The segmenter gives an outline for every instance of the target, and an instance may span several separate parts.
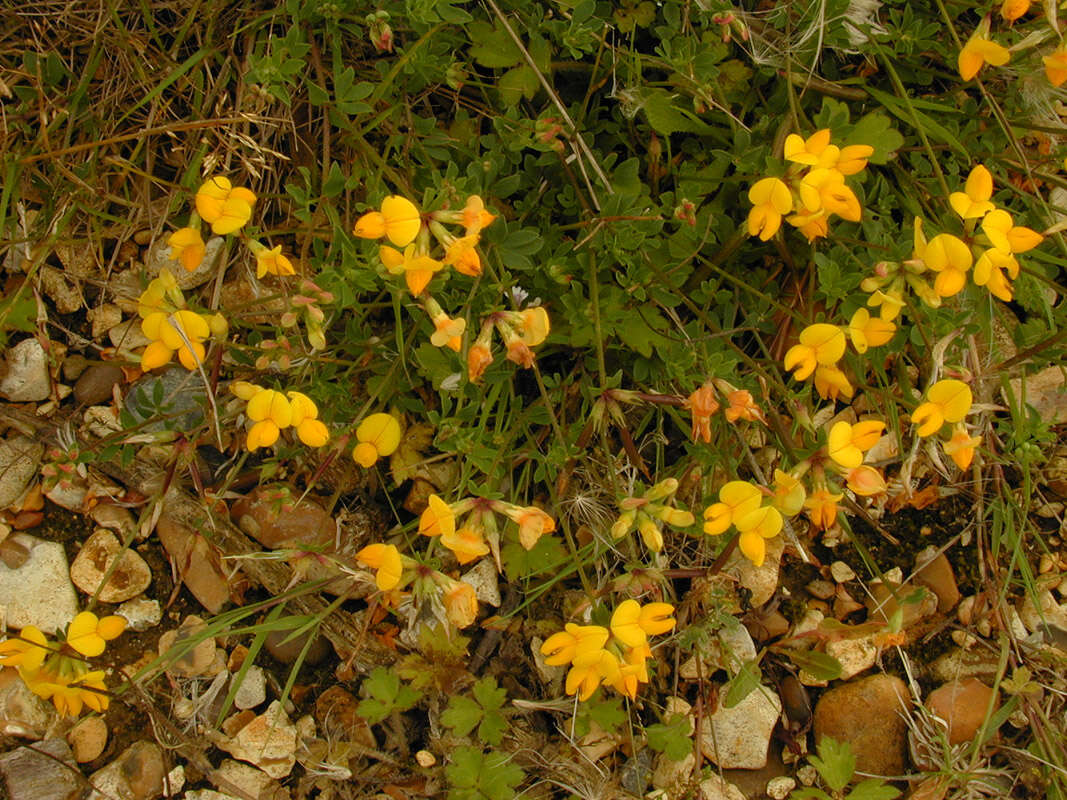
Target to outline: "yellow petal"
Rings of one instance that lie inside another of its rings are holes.
[[[938,404],[942,409],[942,413],[946,421],[953,423],[962,421],[969,411],[973,402],[973,396],[970,387],[964,382],[954,379],[940,380],[932,386],[928,393],[928,400]]]
[[[413,241],[418,233],[421,226],[421,219],[418,209],[410,200],[398,195],[393,195],[385,198],[382,203],[381,212],[384,219],[386,237],[397,247],[404,247]]]
[[[356,436],[359,441],[372,444],[380,455],[385,456],[391,455],[398,447],[401,436],[400,422],[392,415],[387,413],[377,413],[369,416],[363,420],[357,429]]]
[[[100,656],[105,651],[105,639],[97,633],[98,620],[97,616],[90,612],[80,612],[70,624],[67,633],[67,643],[81,654],[90,657]]]
[[[610,625],[612,633],[619,641],[630,647],[638,647],[646,642],[646,632],[640,625],[641,611],[640,606],[635,599],[627,599],[618,606],[612,616]]]

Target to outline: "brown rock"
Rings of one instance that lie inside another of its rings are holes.
[[[79,720],[67,734],[67,738],[73,751],[75,760],[79,763],[85,763],[93,761],[102,754],[106,746],[108,738],[108,728],[102,717],[90,716]]]
[[[271,656],[281,663],[286,664],[294,663],[303,649],[309,637],[315,637],[307,652],[304,663],[311,665],[317,665],[330,655],[331,649],[327,640],[312,631],[303,633],[291,639],[292,631],[288,630],[278,630],[266,634],[265,646]]]
[[[826,691],[816,705],[814,716],[815,742],[826,736],[848,743],[856,759],[856,771],[882,775],[896,775],[904,772],[907,765],[907,723],[902,715],[903,705],[909,702],[907,688],[903,681],[894,676],[879,674],[844,684]]]
[[[268,549],[279,549],[303,544],[320,547],[332,544],[335,538],[336,528],[334,520],[320,505],[308,498],[300,499],[300,492],[285,485],[276,484],[257,488],[233,504],[232,516],[243,530]]]
[[[190,615],[184,620],[176,631],[168,631],[159,638],[158,649],[160,656],[170,654],[173,658],[167,668],[167,672],[174,675],[190,676],[202,676],[210,673],[215,664],[216,644],[213,637],[206,635],[207,626],[202,619],[194,615]]]
[[[119,367],[112,364],[94,364],[86,369],[77,380],[73,390],[75,401],[80,405],[96,405],[109,402],[112,396],[112,390],[115,385],[121,384],[124,378],[123,372]]]
[[[883,581],[873,581],[870,585],[870,593],[865,601],[871,620],[887,623],[893,618],[899,608],[903,608],[903,626],[905,630],[919,620],[933,613],[937,607],[937,597],[924,587],[917,587],[906,584],[893,586],[891,590]]]
[[[995,695],[994,690],[975,678],[968,678],[963,680],[946,683],[931,692],[926,701],[927,706],[933,714],[946,722],[948,740],[951,745],[972,740],[982,726],[992,698],[993,703],[991,712],[995,712],[999,706],[999,699]]]
[[[936,595],[938,602],[937,610],[942,613],[948,612],[960,601],[960,595],[952,567],[944,553],[938,553],[935,547],[928,547],[916,555],[914,582],[929,589]]]
[[[122,800],[155,800],[163,795],[165,769],[162,750],[154,743],[139,740],[128,747],[121,755],[108,765],[93,773],[90,780],[97,791],[92,797],[115,798]]]
[[[0,673],[0,733],[9,736],[17,736],[35,740],[40,739],[55,722],[57,715],[53,705],[30,691],[15,669],[2,669]]]
[[[177,569],[182,581],[197,600],[211,614],[218,614],[230,599],[230,584],[222,569],[219,554],[206,538],[193,530],[163,514],[159,520],[156,528],[160,541]]]
[[[20,747],[0,755],[0,772],[10,800],[72,800],[80,795],[83,780],[77,769],[70,749],[63,739],[49,739],[37,744],[32,748]]]
[[[84,592],[91,595],[96,593],[109,569],[110,573],[106,585],[99,589],[98,600],[108,603],[119,603],[141,594],[151,583],[151,570],[141,556],[129,549],[123,550],[121,542],[112,532],[105,529],[98,529],[89,537],[71,566],[70,573],[71,581]],[[118,564],[111,569],[117,558]]]
[[[357,712],[358,700],[355,696],[340,686],[335,685],[323,692],[315,702],[314,717],[326,737],[346,741],[354,741],[368,748],[377,749],[377,742],[368,724]]]

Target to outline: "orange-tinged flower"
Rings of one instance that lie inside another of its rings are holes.
[[[580,701],[587,700],[596,690],[602,681],[612,684],[620,679],[620,666],[617,656],[605,649],[601,649],[591,654],[588,658],[576,663],[568,673],[565,683],[565,691],[569,694],[577,694]]]
[[[358,237],[366,239],[378,239],[385,235],[386,231],[386,223],[384,215],[379,211],[371,211],[360,216],[357,220],[354,226],[353,233]]]
[[[988,169],[983,165],[979,164],[972,169],[967,178],[963,192],[953,192],[950,196],[950,205],[963,220],[980,218],[995,208],[991,200],[993,185],[992,177]]]
[[[973,274],[974,283],[979,286],[984,286],[995,296],[1005,302],[1010,302],[1013,297],[1013,289],[1012,285],[1006,276],[1005,272],[1013,279],[1018,277],[1020,266],[1012,253],[995,248],[990,248],[982,253],[976,262]]]
[[[493,361],[493,357],[488,345],[475,342],[468,350],[467,356],[468,372],[468,377],[471,382],[476,383],[480,380],[486,369]]]
[[[736,390],[728,393],[726,399],[729,404],[724,411],[724,415],[727,421],[731,423],[741,420],[765,422],[762,412],[755,403],[752,394],[746,390]]]
[[[463,581],[455,581],[453,586],[445,592],[443,602],[448,620],[458,628],[465,628],[474,623],[478,612],[478,601],[474,588],[469,584]]]
[[[825,323],[816,323],[806,327],[799,336],[799,344],[793,346],[786,354],[784,361],[785,370],[794,371],[794,379],[804,380],[810,376],[818,365],[831,366],[841,359],[844,354],[846,346],[846,337],[839,327]]]
[[[234,187],[226,177],[216,176],[207,180],[199,189],[195,198],[196,211],[204,221],[210,223],[213,231],[216,235],[223,235],[235,232],[249,221],[257,197],[249,190],[242,187]]]
[[[943,444],[944,451],[950,456],[960,470],[966,470],[972,462],[975,450],[981,443],[983,437],[971,437],[963,424],[957,424],[954,428],[952,436],[948,441]]]
[[[465,234],[470,235],[476,234],[489,225],[495,220],[496,216],[486,210],[482,198],[477,195],[470,195],[462,212],[461,221],[465,228]]]
[[[869,312],[864,308],[860,308],[853,315],[849,323],[849,335],[854,347],[858,353],[865,353],[869,347],[875,347],[883,345],[889,342],[895,333],[896,327],[894,323],[880,318],[872,318]]]
[[[847,469],[854,469],[862,463],[865,452],[876,444],[885,428],[884,422],[877,420],[869,420],[853,425],[844,421],[836,422],[828,434],[827,454],[836,464]]]
[[[879,289],[871,294],[867,302],[868,306],[879,308],[879,317],[884,321],[891,321],[897,317],[904,305],[903,292],[899,289],[891,289],[886,291]]]
[[[849,471],[846,475],[846,481],[848,486],[855,494],[863,496],[871,496],[884,493],[887,489],[886,481],[880,471],[868,465],[861,465]]]
[[[356,555],[357,560],[369,567],[376,570],[376,585],[380,591],[389,591],[395,588],[400,584],[403,571],[403,562],[399,549],[392,545],[381,543],[374,543],[363,548]]]
[[[457,352],[461,349],[462,337],[466,327],[466,320],[462,318],[453,319],[443,312],[438,316],[434,317],[432,321],[435,327],[435,331],[430,338],[431,344],[437,347],[446,346]]]
[[[823,530],[829,530],[836,522],[838,510],[837,503],[843,498],[843,494],[833,494],[824,488],[820,488],[811,494],[804,504],[814,525]]]
[[[692,415],[692,438],[696,441],[703,441],[707,443],[711,442],[710,418],[720,407],[717,401],[714,386],[710,382],[703,385],[692,393],[685,402],[684,407],[690,410]]]
[[[707,507],[704,513],[705,522],[703,528],[704,532],[709,535],[721,535],[739,518],[759,508],[762,500],[762,494],[759,488],[748,482],[739,480],[726,483],[719,491],[719,501]]]
[[[1050,54],[1042,59],[1047,78],[1054,87],[1058,87],[1067,81],[1067,46],[1061,43],[1059,47]]]
[[[818,394],[824,399],[836,400],[841,396],[847,399],[852,397],[854,390],[845,373],[836,366],[817,366],[814,375],[814,385]]]
[[[1030,228],[1023,226],[1015,226],[1013,219],[1009,212],[1001,209],[994,209],[984,217],[981,228],[995,248],[1014,254],[1025,252],[1039,245],[1043,240],[1043,236]]]
[[[459,273],[474,277],[480,276],[482,270],[480,258],[475,248],[480,238],[475,234],[454,239],[447,245],[443,264],[454,267]]]
[[[838,169],[828,168],[812,168],[802,179],[798,188],[803,205],[812,212],[822,209],[839,216],[846,220],[855,222],[861,220],[862,210],[858,200],[851,188],[845,182],[844,176]]]
[[[772,504],[785,516],[794,516],[802,509],[806,495],[806,491],[802,482],[794,476],[779,469],[775,469]]]
[[[490,549],[483,536],[481,530],[467,526],[463,526],[451,533],[446,532],[442,534],[441,539],[442,544],[453,552],[459,564],[464,565],[489,553]]]
[[[776,233],[781,224],[782,217],[793,209],[793,198],[788,186],[778,178],[768,177],[760,180],[749,189],[748,197],[753,206],[747,218],[747,228],[750,236],[758,235],[762,241],[767,241]]]
[[[1031,0],[1003,0],[1000,10],[1002,17],[1009,23],[1013,22],[1026,14],[1031,4]]]
[[[428,500],[428,506],[421,514],[419,524],[419,533],[431,537],[455,532],[455,515],[451,507],[435,494],[431,494]]]
[[[608,630],[601,626],[581,626],[571,623],[566,623],[564,631],[552,635],[541,645],[540,652],[546,656],[545,663],[550,666],[559,666],[571,663],[575,658],[599,651],[604,647],[610,635]]]
[[[967,41],[958,56],[958,69],[962,80],[969,80],[975,77],[985,63],[995,66],[1002,66],[1008,63],[1010,59],[1010,50],[982,35],[977,32]]]
[[[264,248],[256,253],[257,271],[257,278],[263,278],[266,274],[277,275],[295,275],[295,269],[291,261],[281,253],[281,244],[270,249]]]
[[[178,261],[189,272],[195,271],[202,261],[206,251],[206,247],[199,230],[189,227],[184,227],[176,231],[169,236],[167,242],[170,248],[169,259]]]
[[[961,422],[970,410],[973,400],[973,396],[970,387],[962,381],[954,379],[944,379],[933,384],[927,393],[927,401],[921,404],[911,415],[912,423],[918,425],[917,436],[926,437],[937,432],[945,422],[956,423]]]

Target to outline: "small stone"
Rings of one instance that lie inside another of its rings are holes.
[[[219,552],[204,536],[165,514],[159,518],[156,529],[162,544],[185,585],[201,605],[211,614],[218,614],[230,599],[230,582],[222,568]]]
[[[135,598],[121,604],[115,612],[118,616],[123,616],[127,621],[127,628],[132,631],[141,632],[152,629],[162,621],[162,610],[158,600],[143,598]]]
[[[242,727],[232,739],[217,741],[218,746],[240,760],[253,764],[273,778],[279,779],[287,776],[296,762],[295,753],[298,733],[282,709],[280,701],[273,701],[267,711]]]
[[[930,675],[933,679],[944,682],[971,677],[983,677],[991,681],[995,679],[998,669],[998,663],[997,654],[984,648],[973,648],[968,650],[957,649],[946,652],[933,661],[930,667]]]
[[[986,718],[987,710],[994,713],[999,707],[999,701],[994,690],[975,678],[968,678],[963,680],[946,683],[931,692],[926,701],[926,706],[939,718],[947,724],[948,744],[953,745],[972,740],[981,728]],[[992,709],[988,708],[992,700]]]
[[[267,774],[253,766],[226,758],[210,776],[213,783],[221,790],[256,800],[289,800],[290,793]]]
[[[921,619],[935,612],[938,605],[938,599],[932,592],[922,587],[890,584],[893,590],[882,581],[872,581],[869,586],[870,593],[865,601],[871,620],[887,624],[895,615],[898,609],[903,608],[902,621],[905,630]]]
[[[745,663],[755,660],[757,655],[756,647],[751,636],[746,628],[738,624],[731,624],[718,629],[714,638],[708,636],[699,652],[703,664],[698,664],[697,655],[693,656],[679,667],[679,676],[687,680],[705,679],[718,670],[725,670],[732,675],[736,674]]]
[[[838,660],[842,667],[840,680],[846,680],[873,666],[877,660],[878,649],[873,640],[873,635],[859,638],[831,640],[826,643],[825,650],[826,654]]]
[[[53,300],[59,314],[71,314],[77,312],[86,304],[80,286],[67,278],[63,271],[43,264],[38,273],[44,293]]]
[[[0,755],[0,772],[10,800],[73,800],[80,795],[83,779],[78,771],[69,747],[63,739],[47,739],[31,747],[20,747]]]
[[[423,768],[428,768],[434,766],[436,763],[436,757],[430,752],[426,750],[418,750],[415,755],[416,762]]]
[[[151,341],[142,331],[140,318],[136,317],[124,322],[120,322],[107,331],[108,338],[112,346],[121,351],[130,351],[148,345]]]
[[[766,642],[784,635],[789,631],[790,624],[788,619],[776,609],[764,608],[759,612],[746,619],[745,625],[753,639],[762,642]]]
[[[0,560],[0,605],[6,610],[6,624],[11,628],[20,629],[32,624],[48,635],[64,629],[78,612],[77,596],[70,580],[65,552],[62,543],[45,541],[22,533],[10,536],[6,541],[15,543],[28,551],[28,558],[14,570]]]
[[[704,800],[746,800],[745,795],[739,788],[717,775],[713,776],[701,782],[699,788]]]
[[[796,787],[797,783],[794,779],[788,776],[780,776],[770,780],[767,785],[766,790],[767,795],[774,800],[785,800]]]
[[[782,710],[782,705],[777,693],[767,687],[758,686],[735,706],[728,708],[723,707],[724,696],[720,695],[715,711],[701,721],[700,744],[703,755],[722,768],[761,769],[766,765],[770,739]]]
[[[108,502],[99,502],[90,509],[90,518],[100,527],[115,531],[124,538],[128,536],[132,537],[137,529],[137,523],[129,509]]]
[[[79,763],[87,763],[93,761],[103,753],[108,740],[108,729],[103,717],[90,716],[79,720],[67,734],[67,739],[71,746],[75,760]]]
[[[836,589],[835,585],[829,581],[817,579],[808,583],[806,588],[811,595],[822,600],[827,600],[834,596]]]
[[[1036,606],[1029,592],[1018,602],[1018,617],[1027,630],[1031,632],[1044,629],[1046,625],[1050,625],[1063,631],[1067,631],[1067,606],[1060,605],[1051,591],[1045,589],[1038,592],[1038,600],[1040,608]]]
[[[829,689],[820,697],[814,712],[815,743],[828,736],[840,742],[847,742],[856,758],[856,771],[880,775],[899,775],[905,771],[907,763],[907,723],[902,714],[905,706],[909,701],[907,687],[902,680],[894,676],[878,674]]]
[[[168,773],[164,782],[164,796],[171,797],[177,794],[183,788],[186,781],[184,766],[179,764]]]
[[[942,613],[946,613],[954,607],[960,600],[960,594],[952,568],[945,554],[937,552],[937,548],[930,546],[916,555],[915,566],[914,582],[931,590],[936,596],[938,601],[937,610]]]
[[[163,795],[164,770],[163,753],[156,743],[138,740],[131,745],[111,763],[93,773],[89,780],[95,788],[87,800],[153,800]]]
[[[0,510],[8,508],[18,501],[37,474],[38,467],[45,451],[44,445],[25,436],[16,435],[6,439],[0,439]]]
[[[265,640],[265,647],[274,659],[283,664],[293,664],[304,648],[309,636],[314,638],[307,652],[303,663],[310,665],[317,665],[326,659],[332,651],[328,640],[313,631],[304,632],[290,639],[292,631],[288,630],[279,630],[268,633]]]
[[[87,369],[91,362],[84,356],[80,354],[72,354],[64,358],[61,367],[61,371],[62,379],[68,383],[76,381],[79,376]]]
[[[474,588],[477,599],[493,607],[499,607],[501,600],[497,572],[494,562],[488,558],[483,558],[471,569],[462,575],[461,579],[469,584]]]
[[[142,557],[131,549],[123,550],[121,542],[112,532],[102,528],[96,530],[85,543],[71,566],[70,578],[77,587],[87,594],[93,595],[99,589],[98,600],[107,603],[119,603],[137,596],[147,589],[151,581],[151,570]],[[111,571],[106,584],[99,588],[110,568]],[[117,558],[118,564],[111,569]]]
[[[233,699],[235,707],[242,710],[254,708],[266,700],[266,677],[262,668],[258,666],[251,666],[244,675]],[[238,675],[234,675],[233,680],[237,680]]]
[[[44,736],[57,719],[57,714],[53,705],[29,690],[16,670],[12,669],[0,670],[0,734],[38,740]]]
[[[309,498],[300,499],[301,491],[280,484],[259,487],[233,504],[232,515],[242,529],[267,549],[279,549],[303,544],[320,547],[333,545],[337,528],[334,519],[317,503]]]
[[[88,311],[86,315],[92,324],[91,335],[94,340],[99,340],[111,329],[122,322],[122,310],[118,305],[111,303],[104,303]]]
[[[661,754],[657,759],[655,769],[652,775],[651,782],[654,787],[665,791],[669,797],[683,796],[681,793],[689,782],[696,763],[696,755],[690,750],[680,761],[671,760],[666,754]]]
[[[844,583],[855,579],[856,575],[853,569],[845,562],[839,560],[832,563],[830,569],[833,580],[838,583]]]
[[[177,630],[164,633],[158,640],[158,652],[160,656],[166,655],[172,659],[166,669],[169,674],[190,677],[215,675],[218,671],[213,671],[217,646],[213,637],[205,635],[208,626],[199,616],[189,615],[182,622]]]
[[[0,368],[0,397],[12,402],[38,402],[48,399],[51,393],[51,383],[45,350],[36,338],[30,337],[19,342],[8,349],[5,359],[6,372]]]
[[[757,567],[738,551],[733,554],[724,568],[724,572],[737,578],[739,584],[751,592],[750,603],[751,607],[758,608],[770,600],[778,589],[780,564],[785,545],[783,537],[779,536],[766,541],[766,552],[763,564]]]
[[[121,368],[112,364],[93,364],[86,369],[78,379],[74,386],[73,392],[76,403],[81,406],[105,404],[111,401],[113,387],[122,383],[124,379],[124,374]]]
[[[1021,378],[1011,379],[1009,382],[1012,394],[1016,400],[1025,396],[1026,404],[1034,408],[1044,422],[1050,425],[1062,424],[1067,421],[1067,388],[1064,384],[1064,375],[1059,366],[1050,366],[1032,375]]]

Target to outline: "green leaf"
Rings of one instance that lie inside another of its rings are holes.
[[[653,749],[666,755],[671,761],[682,761],[692,750],[692,740],[690,732],[690,721],[687,715],[681,714],[672,714],[666,723],[659,723],[644,727],[649,746]]]
[[[454,695],[450,699],[448,707],[441,715],[441,722],[444,726],[452,729],[457,736],[466,736],[481,722],[483,715],[483,710],[475,701],[467,697]]]
[[[663,89],[647,89],[643,94],[643,110],[651,127],[658,133],[665,135],[681,132],[708,134],[713,131],[711,127],[697,118],[693,112],[677,106],[674,101],[675,95]]]
[[[879,779],[867,779],[853,787],[847,796],[847,800],[892,800],[900,795],[900,791],[893,787],[885,784],[883,780]]]
[[[502,100],[506,106],[515,106],[523,99],[532,99],[540,87],[540,82],[534,70],[526,63],[511,69],[502,76],[497,85]]]
[[[950,131],[927,115],[918,110],[913,100],[909,105],[894,96],[867,86],[869,93],[891,113],[903,122],[952,147],[965,159],[969,160],[970,156],[967,150]]]
[[[501,708],[505,704],[507,695],[506,690],[497,686],[496,679],[490,676],[477,680],[472,689],[472,694],[481,706],[487,711]]]
[[[469,50],[470,57],[480,65],[491,68],[506,68],[514,66],[522,60],[522,54],[511,35],[504,28],[495,28],[483,21],[471,22],[467,29],[473,43]]]
[[[840,662],[833,657],[821,652],[806,650],[789,650],[784,652],[796,666],[810,674],[818,680],[835,680],[840,676],[842,669]]]
[[[760,686],[762,674],[757,661],[753,660],[744,663],[738,672],[727,684],[727,689],[723,703],[724,708],[732,708],[746,698],[749,694]]]
[[[825,736],[819,740],[817,747],[818,755],[809,755],[809,760],[819,773],[823,780],[833,792],[839,792],[846,786],[854,773],[855,767],[855,757],[851,752],[850,746],[845,742],[839,742],[829,736]]]
[[[508,720],[498,711],[487,711],[482,721],[478,727],[478,738],[486,744],[494,747],[499,745],[508,726]]]
[[[459,747],[452,754],[450,764],[445,767],[445,773],[450,785],[448,800],[509,800],[515,796],[515,788],[525,777],[524,771],[512,762],[510,755],[503,753],[493,753],[485,754],[475,747]]]
[[[889,156],[904,144],[904,138],[897,130],[891,127],[891,120],[885,115],[879,112],[873,112],[862,117],[856,124],[848,136],[848,144],[866,144],[874,147],[874,152],[869,159],[870,163],[879,164],[887,163]]]
[[[399,676],[393,671],[383,667],[379,667],[372,671],[371,675],[364,680],[362,688],[367,698],[361,701],[357,709],[358,713],[373,725],[380,722],[394,712],[404,711],[412,707],[420,698],[420,693],[410,687],[401,684]]]

